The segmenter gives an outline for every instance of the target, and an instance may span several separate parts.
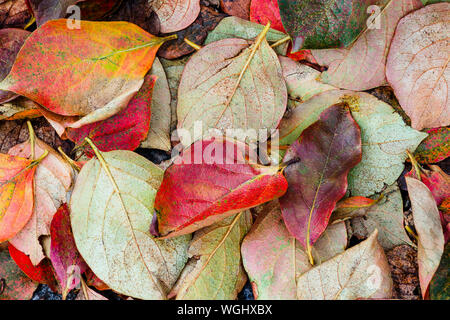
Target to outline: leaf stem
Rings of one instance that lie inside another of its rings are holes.
[[[193,48],[197,51],[198,51],[203,47],[193,42],[186,38],[184,38],[184,42]]]
[[[289,36],[287,36],[279,40],[271,45],[269,45],[273,48],[285,43],[286,42],[291,40],[291,37]]]
[[[422,171],[420,166],[413,155],[411,153],[409,150],[406,150],[408,156],[410,160],[419,181],[420,179],[421,181],[421,171]]]
[[[36,139],[34,130],[30,121],[28,120],[27,119],[27,124],[29,132],[29,138],[31,153],[31,159],[34,160],[35,156],[35,139]]]
[[[57,149],[64,159],[64,160],[68,162],[73,169],[78,172],[81,170],[81,167],[72,159],[63,151],[61,146],[59,146],[58,149]]]

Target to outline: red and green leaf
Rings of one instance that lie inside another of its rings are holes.
[[[418,146],[414,154],[418,162],[423,164],[427,164],[439,162],[444,160],[450,156],[450,127],[442,127],[440,128],[430,129],[426,131],[428,133],[428,137]]]

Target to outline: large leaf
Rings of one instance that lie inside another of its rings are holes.
[[[160,20],[160,31],[163,33],[167,33],[177,31],[185,28],[189,26],[197,17],[200,11],[200,0],[153,0],[153,7]]]
[[[366,22],[370,15],[368,8],[375,1],[367,0],[278,0],[282,22],[284,27],[294,41],[294,52],[301,48],[310,49],[319,49],[326,48],[345,47],[351,44],[367,26]],[[381,4],[388,2],[387,0],[377,1]]]
[[[340,88],[358,91],[362,91],[381,86],[386,84],[385,67],[390,46],[398,21],[408,13],[423,6],[419,0],[398,0],[391,2],[381,14],[374,20],[369,29],[356,40],[350,47],[343,49],[334,49],[312,50],[312,54],[319,64],[328,67],[327,71],[322,73],[321,77],[324,82]]]
[[[252,284],[253,292],[256,299],[268,300],[277,300],[296,299],[297,293],[296,279],[302,274],[312,268],[306,253],[296,239],[290,235],[284,224],[278,201],[272,201],[264,206],[248,235],[244,239],[241,250],[244,266]],[[328,227],[313,247],[313,255],[316,261],[320,263],[325,261],[344,251],[347,245],[347,236],[345,224],[339,223]]]
[[[406,181],[413,214],[414,223],[418,236],[418,255],[419,277],[422,296],[426,296],[429,284],[434,274],[438,268],[444,249],[444,237],[437,206],[432,194],[425,184],[420,181],[410,177],[405,177]]]
[[[450,156],[450,128],[446,127],[441,127],[443,128],[430,129],[426,131],[428,136],[417,148],[414,155],[419,163],[424,163],[426,164],[439,162],[444,160]]]
[[[193,56],[185,66],[178,90],[178,103],[177,107],[178,129],[186,129],[192,133],[195,122],[200,121],[205,132],[214,128],[225,131],[227,129],[251,129],[257,132],[264,129],[271,130],[276,128],[284,113],[287,101],[287,95],[286,86],[282,76],[282,70],[277,56],[261,33],[257,40],[252,46],[244,39],[226,39],[212,43],[204,47]],[[185,137],[181,142],[188,145],[193,142],[187,142]],[[253,142],[254,138],[248,137]]]
[[[252,217],[250,211],[245,211],[218,222],[195,233],[189,248],[188,252],[190,259],[177,282],[173,290],[172,295],[176,295],[177,300],[235,300],[245,284],[247,277],[243,269],[240,251],[240,247],[242,240],[250,228],[252,223]]]
[[[5,29],[0,29],[0,81],[4,79],[7,76],[11,69],[17,54],[26,39],[30,34],[30,32],[19,29],[7,28]],[[6,102],[18,96],[11,92],[0,90],[0,103]]]
[[[395,185],[394,185],[387,188],[383,193],[383,198],[373,205],[368,208],[364,216],[354,218],[351,223],[353,231],[353,234],[359,238],[367,238],[376,229],[379,231],[378,236],[378,241],[384,250],[389,250],[399,245],[405,244],[412,245],[411,241],[408,237],[405,231],[403,221],[403,200],[399,188]]]
[[[245,161],[245,146],[226,140],[211,139],[198,141],[182,153],[181,157],[165,171],[163,181],[156,196],[155,205],[157,217],[152,225],[155,234],[171,237],[192,232],[242,211],[279,197],[286,193],[287,181],[277,167],[263,166]]]
[[[413,152],[421,141],[426,137],[426,133],[419,132],[406,126],[400,115],[396,114],[391,106],[366,93],[340,90],[323,92],[303,103],[297,105],[290,117],[282,121],[280,125],[280,145],[291,144],[301,134],[304,129],[317,120],[320,113],[327,107],[340,102],[346,102],[350,104],[352,115],[360,127],[363,151],[362,161],[350,173],[348,178],[349,189],[353,195],[369,196],[382,190],[385,185],[392,185],[404,170],[404,161],[407,157],[406,150]]]
[[[406,16],[398,24],[391,46],[386,67],[386,76],[395,93],[402,107],[411,119],[412,127],[418,130],[425,128],[432,128],[450,125],[450,103],[449,105],[450,92],[447,85],[450,80],[450,68],[449,64],[450,48],[450,43],[448,36],[450,29],[447,18],[450,10],[450,3],[439,3],[437,4],[429,5]]]
[[[85,151],[87,155],[91,157],[93,153],[92,149],[85,142],[85,137],[89,137],[101,151],[124,150],[135,150],[146,137],[149,131],[151,118],[152,93],[156,80],[156,76],[147,75],[143,84],[136,95],[131,99],[128,105],[125,109],[105,120],[86,125],[79,128],[68,128],[66,132],[68,138],[80,146],[86,146]]]
[[[152,65],[156,51],[166,39],[156,37],[127,22],[97,22],[81,21],[81,29],[67,29],[67,19],[50,20],[34,32],[27,40],[18,55],[10,73],[0,84],[0,89],[9,90],[32,99],[54,113],[65,116],[84,116],[71,127],[79,127],[86,124],[108,118],[126,107],[129,101],[142,85],[145,75]]]
[[[393,286],[392,280],[390,274],[390,268],[382,247],[377,243],[377,231],[375,231],[367,240],[347,250],[341,254],[326,262],[312,269],[298,278],[297,285],[297,293],[298,299],[305,300],[343,300],[366,299],[382,299],[391,298],[392,294]]]
[[[0,287],[0,300],[30,300],[33,294],[36,289],[38,284],[27,277],[20,269],[14,261],[10,256],[8,250],[0,250],[0,278],[2,279]]]
[[[112,151],[96,155],[100,159],[94,158],[87,162],[81,169],[73,191],[70,204],[72,229],[77,247],[86,262],[95,274],[113,290],[126,295],[143,299],[164,299],[187,261],[187,249],[189,237],[183,237],[162,241],[153,239],[149,233],[155,195],[163,176],[162,170],[144,158],[130,151]]]
[[[311,247],[327,227],[331,214],[336,204],[345,194],[347,187],[347,176],[349,171],[361,161],[361,133],[359,127],[353,119],[348,108],[345,104],[337,104],[328,108],[320,115],[319,120],[305,130],[296,142],[292,143],[283,161],[297,161],[287,166],[284,172],[289,185],[286,194],[280,198],[280,204],[286,226],[289,231],[300,243],[306,249],[312,265],[313,259],[311,252]]]
[[[71,228],[70,213],[66,204],[63,204],[55,214],[51,223],[51,235],[50,258],[62,292],[63,300],[67,296],[68,292],[78,285],[80,280],[78,277],[86,271],[87,266],[77,249]]]
[[[44,252],[39,240],[41,236],[50,235],[50,226],[53,216],[61,205],[66,202],[66,197],[68,192],[72,185],[73,174],[72,169],[68,163],[55,151],[49,146],[39,139],[35,140],[35,157],[41,157],[47,150],[48,154],[37,167],[34,179],[34,200],[33,213],[30,219],[21,231],[13,237],[10,241],[17,249],[29,256],[33,265],[37,265],[44,257]],[[12,155],[31,158],[31,143],[28,141],[12,148],[7,152]]]

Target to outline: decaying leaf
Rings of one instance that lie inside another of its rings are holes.
[[[153,7],[159,18],[160,22],[160,31],[163,33],[168,33],[177,31],[185,28],[189,26],[197,17],[200,11],[200,0],[153,0]]]
[[[413,213],[414,223],[418,236],[418,254],[419,276],[420,284],[423,298],[426,296],[429,284],[434,274],[438,268],[444,249],[444,236],[436,203],[430,190],[422,182],[411,177],[405,177],[408,189],[409,196]]]
[[[130,100],[142,85],[145,75],[152,65],[157,49],[168,38],[159,38],[147,33],[135,25],[125,22],[99,22],[81,21],[81,29],[67,29],[67,19],[50,20],[35,31],[27,40],[18,55],[10,73],[0,84],[0,88],[23,95],[40,104],[53,113],[64,116],[81,116],[82,118],[70,126],[77,128],[90,123],[106,119],[125,108]],[[97,45],[106,41],[109,45]]]
[[[183,234],[187,234],[212,224],[229,216],[279,197],[286,193],[287,181],[277,167],[263,166],[253,163],[246,162],[247,147],[241,143],[234,143],[229,140],[214,139],[202,140],[196,142],[181,154],[180,158],[176,159],[174,164],[165,171],[163,181],[156,196],[155,205],[157,217],[152,224],[153,234],[168,237],[172,237]]]
[[[250,228],[252,223],[252,217],[250,211],[244,211],[216,223],[196,232],[193,238],[188,251],[190,259],[181,274],[171,294],[176,296],[177,300],[235,300],[238,294],[242,289],[247,279],[242,263],[240,251],[240,245],[244,237]]]
[[[220,0],[220,6],[223,11],[227,14],[238,17],[242,19],[249,20],[250,10],[250,4],[251,0]]]
[[[345,251],[339,255],[310,270],[298,278],[297,283],[297,297],[301,300],[343,300],[366,299],[387,299],[391,297],[393,286],[390,274],[390,268],[383,250],[377,241],[377,231],[375,231],[367,240]]]
[[[248,235],[244,239],[241,250],[244,266],[252,284],[253,293],[256,299],[267,300],[296,299],[297,293],[296,279],[302,274],[312,268],[305,251],[295,238],[291,236],[285,226],[278,202],[276,200],[264,205],[264,206]],[[347,245],[347,236],[345,223],[340,223],[328,227],[315,244],[312,250],[316,263],[322,263],[344,251]]]
[[[93,158],[84,165],[79,174],[73,191],[70,203],[72,229],[77,247],[86,262],[95,274],[113,290],[126,295],[143,299],[164,299],[181,272],[187,260],[187,248],[190,237],[186,236],[168,240],[154,240],[149,233],[150,224],[152,219],[154,198],[163,176],[162,170],[144,158],[130,151],[114,151],[102,153],[96,152],[97,158]]]
[[[360,37],[347,48],[343,49],[335,49],[313,50],[311,51],[318,64],[329,67],[327,71],[321,74],[321,78],[324,82],[340,88],[358,91],[362,91],[381,86],[386,84],[385,66],[390,46],[398,21],[404,16],[410,12],[422,7],[422,3],[418,0],[399,0],[395,1],[391,1],[376,19],[372,20],[370,26]]]
[[[31,18],[31,15],[28,9],[27,4],[27,0],[0,0],[0,29],[14,27],[20,28],[24,27]]]
[[[401,19],[397,27],[391,46],[386,67],[386,76],[396,95],[402,107],[411,119],[413,128],[420,130],[424,128],[435,128],[450,125],[450,109],[448,84],[450,80],[450,41],[448,37],[450,30],[448,19],[450,8],[450,3],[437,3],[418,10]]]

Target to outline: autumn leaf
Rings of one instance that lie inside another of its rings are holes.
[[[30,300],[32,296],[38,285],[37,283],[33,281],[24,274],[10,256],[8,250],[0,250],[0,300]]]
[[[360,196],[354,196],[342,200],[337,203],[335,208],[329,221],[334,224],[335,223],[343,221],[357,217],[361,217],[365,215],[369,209],[377,203],[380,199],[373,199]],[[379,197],[382,198],[383,196]]]
[[[389,2],[386,7],[372,23],[368,29],[354,42],[347,48],[337,49],[312,50],[311,53],[319,64],[328,68],[321,76],[322,81],[340,88],[358,91],[362,91],[385,85],[387,82],[385,72],[386,61],[390,46],[398,21],[408,13],[422,7],[422,3],[418,0],[398,0]]]
[[[189,26],[197,17],[200,11],[200,0],[181,0],[177,1],[173,0],[154,0],[153,3],[153,7],[160,20],[161,27],[160,31],[163,33],[168,33],[177,31],[185,28]]]
[[[196,232],[189,247],[188,254],[190,259],[186,265],[172,291],[171,296],[176,296],[176,300],[235,300],[245,284],[247,277],[243,269],[240,251],[240,245],[244,237],[250,228],[252,223],[252,217],[250,211],[245,211],[227,218]]]
[[[152,223],[153,234],[168,237],[172,237],[193,232],[242,211],[279,197],[285,193],[287,186],[286,180],[277,167],[265,166],[245,162],[246,146],[241,143],[234,143],[227,140],[211,139],[198,141],[182,153],[179,159],[165,171],[163,181],[156,196],[155,205],[157,217]]]
[[[238,17],[242,19],[249,20],[250,10],[250,6],[251,0],[220,0],[220,6],[223,11],[227,14],[229,15]]]
[[[84,282],[85,281],[81,280],[81,289],[78,294],[76,298],[76,300],[109,300],[103,296],[87,286]]]
[[[226,39],[212,43],[204,47],[194,55],[185,66],[178,90],[177,116],[178,120],[177,128],[191,131],[191,137],[195,121],[201,121],[204,131],[215,129],[221,130],[232,129],[250,129],[258,131],[264,129],[271,130],[276,128],[284,113],[287,100],[286,86],[282,77],[281,66],[275,53],[265,39],[266,27],[258,37],[254,44],[250,45],[247,41],[240,39]],[[192,142],[186,142],[187,138],[180,137],[183,145],[188,146]],[[249,137],[248,140],[255,143],[254,138]]]
[[[277,0],[252,0],[250,7],[250,21],[256,22],[260,24],[265,25],[270,22],[273,29],[283,32],[285,32],[284,28],[281,22],[281,18]]]
[[[309,271],[298,278],[297,283],[297,295],[299,300],[341,300],[370,299],[389,299],[392,295],[393,286],[390,274],[390,268],[383,250],[377,241],[377,231],[375,231],[368,239]]]
[[[4,29],[0,29],[0,81],[4,79],[7,76],[11,69],[17,54],[26,39],[30,34],[30,32],[24,30],[11,28]],[[0,104],[14,99],[17,95],[11,92],[0,90]]]
[[[47,22],[33,33],[27,40],[18,55],[10,73],[0,84],[0,88],[23,95],[40,104],[51,112],[64,116],[81,116],[82,118],[70,126],[77,128],[90,123],[106,119],[122,110],[142,85],[145,75],[152,65],[156,51],[163,42],[171,37],[159,38],[147,33],[135,25],[125,22],[97,22],[81,21],[81,29],[67,29],[67,20],[60,19]],[[99,42],[108,42],[108,46],[98,45]]]
[[[448,102],[450,93],[447,87],[450,75],[449,61],[450,53],[450,45],[448,40],[449,26],[447,19],[450,8],[450,3],[440,3],[429,5],[410,14],[400,20],[393,39],[386,66],[386,76],[395,93],[402,107],[411,119],[413,128],[420,130],[424,128],[435,128],[450,125],[450,108]]]
[[[36,267],[31,262],[31,261],[27,255],[20,251],[11,244],[10,243],[8,247],[10,256],[15,262],[20,269],[31,279],[36,282],[48,285],[53,291],[57,292],[57,284],[50,261],[51,260],[46,259],[41,261]]]
[[[418,255],[419,277],[422,296],[426,296],[429,284],[434,274],[438,268],[444,249],[444,237],[438,210],[436,203],[430,190],[422,182],[411,177],[405,177],[406,181],[413,214],[414,224],[418,237]]]
[[[450,156],[450,128],[446,127],[437,128],[426,130],[428,136],[417,148],[414,155],[419,163],[426,164],[434,163],[439,162],[444,160]]]
[[[38,104],[24,97],[13,98],[13,100],[5,103],[0,103],[0,120],[8,120],[8,121],[24,119],[30,119],[37,118],[42,116]],[[7,92],[6,90],[2,92]]]
[[[187,248],[189,241],[189,236],[156,242],[149,233],[153,210],[154,197],[163,177],[163,171],[144,158],[130,151],[121,150],[102,153],[94,148],[96,156],[83,166],[77,178],[70,202],[71,222],[76,245],[83,258],[94,273],[114,291],[130,296],[143,299],[164,299],[187,261]]]
[[[76,143],[79,147],[83,147],[86,154],[91,158],[94,153],[84,139],[88,137],[92,140],[101,151],[124,150],[135,150],[147,136],[150,127],[152,96],[153,89],[157,80],[156,76],[148,75],[144,79],[144,83],[135,96],[130,101],[125,109],[105,120],[86,125],[79,128],[67,128],[66,133],[67,137]]]
[[[26,0],[0,0],[0,29],[7,28],[15,27],[20,28],[24,27],[30,19],[31,15],[28,9],[27,5]]]
[[[450,256],[450,245],[446,244],[444,252],[439,267],[430,283],[430,287],[429,291],[430,295],[430,299],[435,300],[449,300],[450,296],[450,288],[448,272],[449,272]]]
[[[284,224],[278,201],[275,200],[264,205],[262,211],[258,213],[258,217],[249,233],[244,239],[241,250],[243,262],[252,284],[253,293],[256,299],[265,300],[291,300],[296,299],[297,293],[296,279],[301,275],[312,268],[306,253],[298,241],[290,235]],[[328,227],[315,244],[312,251],[316,261],[320,263],[325,261],[344,251],[347,245],[347,234],[345,224],[341,223]]]
[[[84,273],[87,268],[87,266],[77,249],[71,228],[70,217],[70,213],[66,204],[63,204],[55,214],[51,223],[51,236],[50,259],[62,292],[63,299],[65,299],[69,291],[79,285],[79,277]]]

